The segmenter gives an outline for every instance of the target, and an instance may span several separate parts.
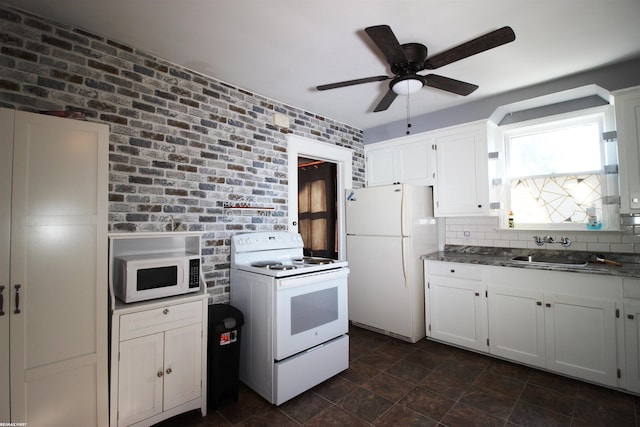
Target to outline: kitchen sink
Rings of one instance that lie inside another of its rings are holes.
[[[588,262],[587,260],[582,260],[570,259],[562,257],[531,256],[516,256],[510,260],[520,263],[532,265],[548,266],[571,267],[583,267],[587,266]]]

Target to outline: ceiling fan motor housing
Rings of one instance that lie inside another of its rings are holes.
[[[408,43],[400,45],[406,57],[406,63],[391,64],[391,72],[397,75],[412,74],[417,72],[423,70],[427,58],[428,50],[425,45],[418,43]]]

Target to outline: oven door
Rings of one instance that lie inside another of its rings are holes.
[[[276,281],[275,345],[274,354],[276,360],[280,360],[318,345],[348,332],[348,301],[347,278],[349,271],[348,267],[334,270],[278,279]]]

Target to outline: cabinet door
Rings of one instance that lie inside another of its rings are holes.
[[[162,412],[163,406],[164,348],[164,333],[156,334],[121,342],[118,378],[118,425],[127,426]]]
[[[624,375],[626,383],[626,389],[640,394],[640,301],[636,302],[629,302],[625,301],[624,305],[625,327],[626,375]]]
[[[615,108],[620,166],[621,213],[629,213],[640,212],[640,86],[629,90],[624,90],[615,94]]]
[[[434,156],[432,148],[434,142],[434,138],[425,138],[425,140],[417,142],[404,144],[398,147],[397,154],[399,158],[398,162],[399,182],[420,185],[434,185],[435,179],[435,171],[431,161]]]
[[[487,352],[487,320],[485,290],[481,282],[469,280],[459,280],[444,278],[436,276],[431,276],[428,281],[427,298],[427,307],[429,322],[427,335],[433,338],[458,345]]]
[[[545,330],[547,357],[547,369],[611,386],[617,386],[616,361],[616,347],[615,302],[610,300],[585,298],[581,297],[550,294],[545,294]]]
[[[394,151],[388,148],[386,149],[380,149],[372,150],[367,153],[366,165],[367,169],[367,182],[368,186],[375,186],[392,184],[398,181],[395,170],[396,170]]]
[[[201,366],[202,356],[201,352],[202,338],[202,324],[194,324],[185,327],[169,330],[165,334],[164,387],[164,412],[174,407],[200,397],[202,384]]]
[[[449,134],[437,137],[436,142],[436,150],[437,168],[435,192],[435,216],[462,216],[489,215],[488,157],[485,127],[479,127],[478,130]]]
[[[59,414],[56,425],[104,425],[107,421],[107,313],[106,270],[107,250],[108,126],[17,111],[15,115],[11,216],[11,307],[18,305],[15,286],[19,284],[19,312],[11,311],[10,339],[11,365],[11,420],[36,425],[51,424],[51,413]]]
[[[489,353],[535,366],[545,367],[545,349],[543,297],[542,292],[524,289],[515,289],[488,285],[488,319],[490,335]]]
[[[10,372],[9,357],[9,321],[11,309],[9,305],[9,293],[11,292],[9,271],[10,259],[11,197],[11,190],[13,147],[13,124],[14,112],[6,109],[0,109],[0,421],[5,422],[11,421],[9,404],[10,400],[9,393],[9,376]]]

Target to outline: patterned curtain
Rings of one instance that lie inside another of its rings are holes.
[[[336,164],[326,162],[310,161],[299,165],[298,170],[298,212],[299,232],[303,238],[305,256],[316,256],[337,259],[337,231],[336,227],[337,221],[337,213],[336,184],[337,171]]]

